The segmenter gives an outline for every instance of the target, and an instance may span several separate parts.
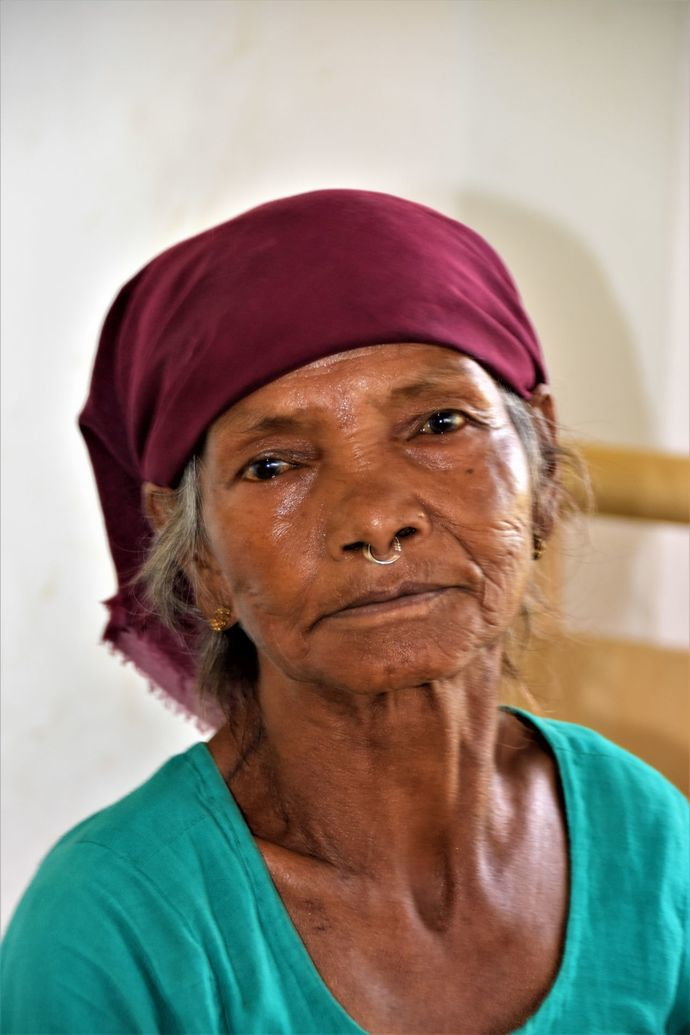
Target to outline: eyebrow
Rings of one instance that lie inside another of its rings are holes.
[[[300,430],[313,422],[307,415],[311,412],[307,408],[298,415],[264,415],[252,420],[250,415],[234,430],[243,436]],[[452,379],[462,374],[458,371],[450,371],[440,374],[432,374],[392,389],[386,401],[396,401],[416,398],[440,389],[448,389],[452,387]]]
[[[439,388],[449,389],[449,379],[460,372],[451,371],[441,374],[431,374],[408,384],[397,387],[391,391],[389,398],[394,399],[408,399],[417,397]]]
[[[294,430],[299,428],[303,428],[307,422],[302,417],[283,415],[272,415],[260,417],[256,420],[241,424],[237,429],[237,432],[243,435],[247,435]]]

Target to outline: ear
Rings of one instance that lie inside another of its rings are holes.
[[[197,608],[205,620],[210,624],[221,608],[224,612],[222,626],[214,631],[219,631],[235,623],[231,599],[226,581],[216,562],[208,545],[204,542],[199,544],[182,565],[185,576],[193,592]],[[142,486],[142,506],[146,517],[154,533],[159,533],[165,528],[173,513],[177,502],[176,490],[146,482]]]
[[[534,513],[534,532],[545,540],[550,537],[556,520],[559,502],[559,486],[557,455],[558,440],[555,407],[553,397],[549,388],[544,384],[538,384],[527,402],[531,409],[534,427],[538,435],[540,454],[544,461],[541,466],[539,484],[535,486]]]
[[[149,482],[144,482],[141,489],[142,507],[147,521],[155,533],[160,533],[167,523],[173,511],[176,499],[176,491],[170,488],[158,486]]]
[[[545,433],[549,438],[552,444],[556,442],[556,421],[554,400],[549,387],[544,384],[538,384],[527,401],[532,408],[539,427],[540,433]]]
[[[197,607],[204,619],[216,633],[236,623],[237,619],[234,611],[231,594],[225,578],[207,545],[202,545],[194,554],[185,568],[185,573],[193,591]],[[219,628],[212,624],[214,620],[219,623]]]

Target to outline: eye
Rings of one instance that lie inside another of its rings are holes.
[[[246,480],[261,481],[266,481],[271,480],[294,466],[288,462],[274,457],[268,456],[257,459],[246,466],[241,474]]]
[[[463,426],[466,422],[466,418],[460,411],[449,409],[437,411],[428,418],[420,429],[420,432],[425,434],[440,435],[457,430]]]

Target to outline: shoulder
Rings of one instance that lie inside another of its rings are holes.
[[[687,798],[659,772],[642,760],[592,729],[571,722],[538,716],[516,708],[516,713],[533,725],[543,737],[556,760],[571,818],[576,816],[586,823],[591,833],[598,831],[609,840],[618,839],[620,843],[631,838],[657,852],[669,853],[677,858],[687,858],[690,838],[690,809]]]
[[[533,717],[557,754],[571,762],[580,778],[605,792],[609,790],[622,793],[636,793],[648,806],[671,812],[687,822],[688,802],[677,788],[657,770],[637,756],[590,728],[561,720]]]
[[[39,907],[45,911],[44,917],[65,915],[65,903],[76,896],[84,909],[88,900],[136,893],[137,886],[149,884],[165,858],[187,839],[191,831],[206,819],[208,811],[205,800],[203,763],[199,756],[206,750],[201,743],[170,759],[140,786],[116,802],[81,821],[59,839],[43,859],[16,911],[10,931],[16,922]]]
[[[14,913],[4,940],[2,954],[3,1016],[11,1031],[65,1031],[136,1030],[132,1016],[151,1017],[152,1030],[158,1030],[154,1018],[161,1002],[155,986],[159,976],[178,972],[182,960],[193,961],[198,958],[199,930],[183,890],[195,884],[190,879],[198,831],[212,813],[207,801],[210,791],[204,786],[203,744],[170,760],[135,791],[75,826],[58,841],[43,861]]]
[[[684,913],[689,895],[690,809],[687,799],[663,775],[642,760],[593,730],[573,723],[528,715],[548,744],[555,757],[560,776],[571,834],[577,841],[580,849],[587,852],[589,864],[609,873],[625,871],[623,882],[636,881],[648,888],[653,887],[673,906],[674,912]]]
[[[605,790],[633,788],[651,803],[656,802],[663,808],[670,808],[682,817],[688,815],[688,802],[679,790],[657,770],[641,759],[591,728],[567,721],[535,715],[520,709],[510,709],[531,723],[540,732],[559,761],[572,768],[582,783],[586,781]]]
[[[78,823],[60,838],[44,861],[43,865],[79,845],[99,846],[143,864],[149,856],[156,854],[161,842],[169,842],[185,834],[191,826],[203,819],[205,812],[203,805],[210,792],[203,756],[208,752],[204,744],[198,743],[184,753],[172,757],[147,780],[122,798]]]
[[[648,975],[655,973],[654,995],[671,1005],[672,1019],[666,1024],[659,1020],[659,1031],[687,1031],[687,992],[689,976],[690,918],[690,808],[685,797],[657,770],[592,729],[577,724],[530,715],[526,716],[545,738],[555,757],[562,782],[570,837],[574,911],[582,944],[588,947],[582,958],[596,959],[604,947],[608,957],[607,975],[612,985],[630,983],[629,1003],[634,1005]]]
[[[204,744],[199,743],[187,751],[170,759],[140,786],[116,802],[80,822],[61,837],[43,859],[16,911],[10,929],[39,915],[44,923],[51,917],[57,923],[67,917],[66,902],[77,903],[82,913],[86,908],[113,909],[114,903],[144,899],[151,905],[157,898],[164,900],[204,841],[213,833],[215,811],[214,798],[224,789],[221,780],[213,781],[213,763]]]

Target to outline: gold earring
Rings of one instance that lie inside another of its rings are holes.
[[[211,630],[216,633],[221,633],[230,627],[233,623],[233,613],[228,607],[218,607],[207,621]]]
[[[532,556],[535,561],[541,557],[544,551],[545,543],[541,537],[535,533],[533,536],[533,551]]]

